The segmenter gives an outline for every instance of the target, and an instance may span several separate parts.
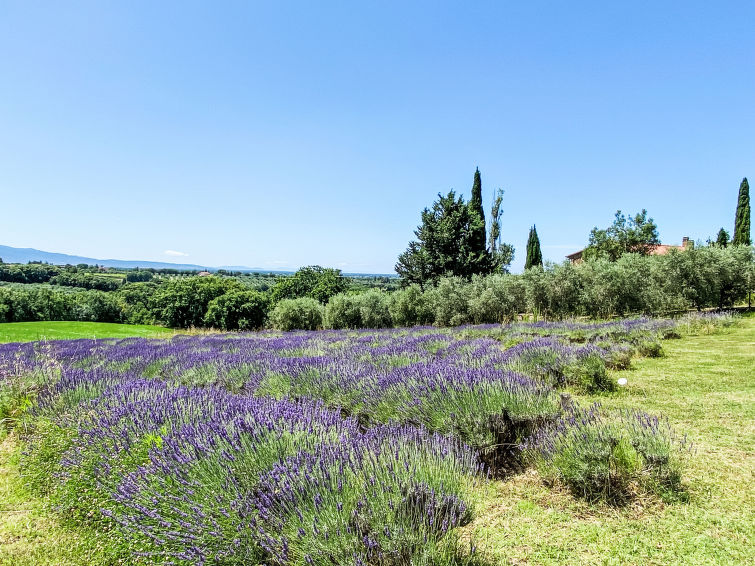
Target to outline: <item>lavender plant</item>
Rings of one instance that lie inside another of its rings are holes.
[[[671,429],[668,421],[637,410],[618,412],[609,412],[595,404],[585,410],[573,404],[557,421],[547,425],[526,441],[523,448],[527,458],[539,471],[546,480],[563,484],[577,495],[592,501],[603,500],[613,503],[622,503],[641,491],[665,495],[679,494],[682,490],[682,472],[685,458],[691,447],[685,437],[681,438]]]

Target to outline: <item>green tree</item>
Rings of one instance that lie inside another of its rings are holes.
[[[723,227],[719,230],[715,244],[723,248],[727,247],[730,237],[726,231]]]
[[[497,190],[491,209],[491,219],[488,240],[488,248],[491,258],[492,268],[492,272],[501,272],[508,273],[509,267],[514,257],[514,247],[510,244],[501,242],[501,232],[502,200],[504,192],[501,188]]]
[[[485,216],[483,206],[481,177],[479,168],[477,168],[474,175],[473,186],[471,192],[471,198],[468,205],[470,216],[470,243],[471,253],[478,257],[472,261],[485,262],[488,258],[486,246],[486,229]]]
[[[589,238],[589,245],[582,254],[585,259],[605,258],[611,261],[615,261],[625,253],[637,253],[641,255],[648,255],[660,241],[656,225],[653,219],[647,217],[647,211],[644,209],[633,217],[628,218],[617,210],[613,224],[606,229],[601,230],[596,227],[591,231]]]
[[[256,291],[238,289],[221,295],[209,302],[204,321],[206,325],[223,330],[246,330],[259,329],[264,325],[268,303],[266,295]]]
[[[293,299],[284,299],[277,303],[270,313],[269,316],[270,325],[274,328],[285,331],[296,330],[316,330],[322,328],[323,318],[323,307],[319,302],[312,298],[308,297]]]
[[[491,269],[491,261],[486,249],[483,255],[476,248],[477,237],[474,231],[478,226],[477,215],[472,213],[468,205],[453,190],[444,196],[440,194],[430,209],[426,208],[421,213],[421,223],[415,231],[417,240],[410,243],[406,251],[401,254],[395,267],[396,271],[402,278],[402,285],[416,283],[422,286],[428,282],[436,282],[441,276],[459,276],[468,278],[475,274],[489,273]]]
[[[743,178],[740,186],[735,219],[735,224],[733,242],[734,245],[751,245],[751,216],[749,190],[749,186],[747,178]]]
[[[530,230],[527,245],[527,252],[525,266],[525,270],[538,266],[542,268],[543,262],[539,238],[536,231],[536,227],[534,225]]]
[[[166,326],[182,328],[203,326],[209,303],[214,299],[233,289],[237,289],[241,286],[236,280],[219,278],[215,276],[207,277],[189,277],[172,280],[160,287],[150,300],[150,306],[156,314],[156,318]]]
[[[331,268],[325,268],[318,266],[307,266],[300,269],[292,276],[282,279],[276,283],[272,290],[272,301],[276,303],[284,299],[293,299],[307,297],[313,298],[323,304],[327,303],[330,298],[346,289],[346,284],[340,270]]]

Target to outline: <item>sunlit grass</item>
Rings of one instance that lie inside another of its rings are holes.
[[[755,318],[745,318],[738,326],[710,335],[700,335],[664,341],[665,358],[634,360],[634,369],[613,375],[628,378],[628,385],[616,394],[579,397],[584,404],[598,399],[605,407],[639,408],[651,413],[666,414],[677,431],[688,434],[696,450],[683,477],[690,497],[687,503],[664,504],[658,498],[640,498],[627,507],[613,507],[603,504],[592,505],[571,496],[566,490],[547,488],[532,470],[504,482],[495,482],[485,490],[483,510],[468,530],[492,563],[517,564],[743,564],[755,562],[755,538],[753,474],[755,465]]]
[[[46,340],[77,339],[141,337],[165,337],[173,335],[174,331],[164,327],[149,325],[133,325],[110,323],[62,321],[44,321],[40,322],[28,322],[6,323],[0,324],[0,343],[15,342],[24,342]]]

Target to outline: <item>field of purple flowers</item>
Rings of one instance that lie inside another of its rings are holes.
[[[126,563],[206,564],[454,564],[478,562],[473,546],[462,546],[454,529],[471,521],[480,483],[534,465],[543,477],[569,487],[577,495],[619,504],[641,489],[664,497],[681,489],[681,465],[688,446],[660,419],[638,411],[613,415],[596,406],[581,408],[572,398],[580,393],[617,390],[605,368],[626,369],[635,355],[662,356],[661,339],[678,337],[673,321],[636,319],[609,323],[541,323],[435,328],[177,336],[171,339],[79,340],[0,345],[0,415],[25,435],[28,448],[21,464],[28,482],[51,499],[65,517],[95,527],[111,540],[115,557]]]

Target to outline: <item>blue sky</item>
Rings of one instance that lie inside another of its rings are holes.
[[[475,167],[481,168],[485,201],[500,187],[504,189],[503,238],[517,247],[514,269],[521,270],[529,227],[536,223],[545,258],[557,261],[585,244],[591,227],[609,225],[617,208],[633,213],[644,207],[657,222],[663,243],[680,243],[682,236],[705,240],[723,226],[732,231],[739,182],[755,173],[755,2],[565,2],[397,3],[107,2],[0,2],[0,186],[3,195],[0,244],[106,258],[153,260],[288,269],[315,263],[354,272],[389,272],[413,235],[421,209],[451,187],[468,197]]]

